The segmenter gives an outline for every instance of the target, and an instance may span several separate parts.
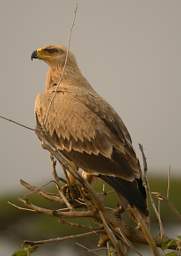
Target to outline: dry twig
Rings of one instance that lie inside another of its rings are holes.
[[[73,29],[75,25],[77,14],[78,8],[78,4],[76,1],[76,5],[74,11],[74,15],[72,23],[69,34],[68,39],[67,50],[64,64],[60,79],[59,80],[54,91],[54,93],[51,99],[50,98],[50,102],[45,116],[44,123],[44,127],[46,124],[46,123],[50,109],[51,106],[58,90],[60,86],[63,79],[63,77],[65,72],[66,64],[67,66],[68,57],[70,49],[71,40]]]
[[[144,153],[143,145],[139,144],[139,146],[142,156],[143,160],[144,172],[144,176],[145,184],[147,192],[147,195],[149,195],[149,200],[150,198],[151,205],[154,211],[158,221],[160,230],[160,237],[163,238],[165,233],[164,234],[164,229],[160,214],[159,215],[159,211],[158,211],[154,201],[152,197],[151,189],[150,186],[149,181],[147,175],[147,170],[148,170],[146,157]]]
[[[63,207],[64,203],[64,200],[60,198],[60,197],[49,193],[44,191],[40,188],[35,186],[33,186],[27,182],[21,179],[20,180],[20,184],[33,193],[39,194],[39,195],[48,200],[60,203]]]
[[[7,121],[16,125],[24,128],[32,131],[35,131],[35,128],[32,128],[26,125],[25,125],[22,123],[9,118],[2,115],[0,115],[0,119],[6,120]]]
[[[171,170],[171,166],[169,166],[168,174],[167,183],[167,189],[166,196],[169,201],[170,186]]]
[[[84,237],[92,235],[100,234],[100,233],[104,231],[102,230],[93,230],[91,231],[79,234],[66,236],[62,237],[58,237],[49,239],[36,241],[32,241],[28,240],[24,241],[24,244],[27,244],[33,246],[37,246],[38,244],[38,246],[42,245],[47,244],[58,242],[61,242],[67,240],[75,239]]]
[[[99,196],[86,181],[84,183],[80,175],[77,181],[77,186],[83,186],[82,194],[84,195],[82,199],[84,201],[84,205],[79,206],[79,208],[64,208],[65,203],[62,206],[62,201],[58,202],[60,206],[60,209],[53,209],[41,207],[30,202],[30,200],[20,198],[19,200],[24,206],[20,206],[13,203],[9,203],[20,210],[26,211],[37,214],[39,213],[48,215],[56,217],[63,223],[69,224],[72,228],[76,227],[82,228],[89,229],[89,231],[81,234],[73,235],[62,237],[44,240],[36,241],[25,241],[25,243],[33,246],[36,245],[43,245],[48,243],[59,242],[69,239],[74,239],[90,235],[99,234],[106,238],[101,238],[103,242],[102,242],[101,246],[104,246],[106,241],[111,241],[111,245],[110,250],[114,250],[115,255],[126,255],[125,249],[123,252],[123,248],[133,248],[140,255],[139,253],[132,244],[133,243],[149,244],[144,234],[140,230],[134,229],[127,226],[122,227],[122,221],[115,216],[115,209],[107,209],[99,199]],[[48,196],[48,200],[53,202],[55,198],[59,197],[59,194],[52,194],[52,195],[40,190],[35,187],[24,181],[20,183],[31,191],[33,190],[35,194],[41,195],[44,199]],[[172,239],[165,238],[165,239],[152,238],[154,242],[157,247],[163,247],[172,249],[177,250],[178,243],[173,243]],[[73,218],[86,218],[88,217],[93,219],[97,224],[97,229],[93,228],[80,224],[74,223],[66,219]],[[154,255],[157,255],[154,251]],[[119,246],[122,245],[123,247]]]

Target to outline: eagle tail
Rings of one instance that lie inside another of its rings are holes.
[[[112,187],[114,188],[117,193],[122,195],[128,202],[132,207],[136,207],[143,215],[148,216],[149,213],[148,212],[146,198],[146,193],[145,188],[143,184],[142,179],[136,179],[133,181],[132,182],[124,180],[118,177],[108,176],[100,175],[100,178],[103,180]]]

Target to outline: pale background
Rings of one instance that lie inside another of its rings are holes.
[[[152,174],[159,171],[161,175],[166,174],[171,164],[174,176],[179,174],[181,165],[181,117],[180,113],[181,77],[180,69],[181,65],[181,0],[116,0],[112,1],[104,0],[79,0],[78,16],[72,37],[71,48],[75,54],[82,70],[85,75],[98,92],[102,95],[111,103],[121,116],[130,131],[136,150],[139,141],[144,145],[149,164]],[[66,44],[67,38],[72,21],[73,11],[75,4],[74,0],[55,0],[51,1],[45,0],[0,0],[0,113],[33,127],[35,123],[33,111],[35,94],[43,89],[45,73],[48,66],[41,62],[31,62],[30,57],[33,50],[50,43],[61,43]],[[1,192],[20,187],[17,181],[21,178],[37,183],[50,179],[49,161],[47,152],[41,149],[39,141],[32,132],[0,120],[0,170],[1,174],[0,185]]]

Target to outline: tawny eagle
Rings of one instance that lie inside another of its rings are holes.
[[[59,151],[68,159],[74,162],[77,167],[82,169],[99,177],[114,188],[130,205],[137,208],[143,215],[148,215],[146,200],[146,192],[142,181],[140,164],[132,145],[132,141],[128,131],[120,117],[116,112],[93,88],[81,72],[73,54],[69,50],[67,56],[67,49],[61,45],[50,45],[46,47],[39,48],[32,53],[31,58],[40,59],[47,63],[49,67],[44,91],[36,97],[35,108],[35,112],[37,120],[39,126],[46,130]],[[57,91],[57,84],[60,83]]]

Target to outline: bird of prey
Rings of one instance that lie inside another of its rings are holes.
[[[31,59],[40,59],[47,63],[49,67],[44,92],[36,96],[35,111],[38,126],[46,130],[47,133],[63,156],[72,161],[77,167],[97,176],[113,187],[118,194],[132,207],[136,207],[144,217],[148,215],[146,200],[146,192],[142,181],[140,165],[132,145],[132,141],[128,131],[122,120],[116,112],[93,88],[81,72],[73,54],[61,45],[51,45],[41,48],[39,48],[32,53]]]

